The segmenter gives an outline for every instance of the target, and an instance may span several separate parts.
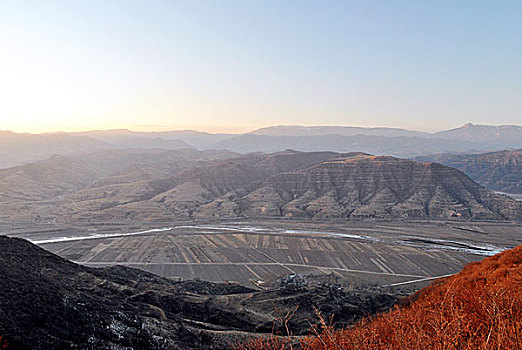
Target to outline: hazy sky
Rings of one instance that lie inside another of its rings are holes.
[[[456,1],[385,1],[325,1],[197,1],[121,0],[43,1],[1,0],[0,5],[0,128],[31,132],[101,128],[165,129],[190,128],[211,131],[247,131],[256,127],[279,124],[393,126],[432,131],[458,126],[467,122],[494,124],[522,124],[522,1]]]

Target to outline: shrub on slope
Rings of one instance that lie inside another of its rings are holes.
[[[0,335],[0,350],[4,350],[7,349],[8,344],[4,338],[4,336],[2,335]]]
[[[292,347],[306,350],[327,349],[413,349],[522,349],[522,245],[476,263],[468,264],[459,274],[440,280],[415,294],[405,306],[397,307],[392,311],[361,322],[350,328],[337,331],[323,322],[323,328],[320,332],[313,329],[313,335],[300,340],[299,344]],[[237,348],[244,350],[270,350],[292,348],[290,342],[284,338],[271,337],[252,341]]]

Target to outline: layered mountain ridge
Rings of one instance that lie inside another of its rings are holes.
[[[210,151],[121,150],[103,152],[76,158],[54,157],[47,161],[0,171],[1,190],[0,197],[7,219],[45,217],[61,220],[146,220],[151,221],[227,219],[232,218],[296,218],[319,219],[375,218],[435,218],[519,220],[522,214],[522,203],[489,191],[474,182],[462,172],[437,163],[415,161],[386,156],[374,156],[363,153],[301,152],[289,150],[272,154],[253,153],[242,156],[226,152]]]
[[[414,159],[424,161],[435,161],[453,167],[462,171],[469,175],[473,180],[490,189],[497,191],[513,194],[522,194],[522,149],[506,150],[498,152],[492,152],[481,154],[464,154],[460,155],[450,154],[444,154],[418,157]]]

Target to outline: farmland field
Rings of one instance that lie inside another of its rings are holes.
[[[266,281],[272,281],[282,275],[297,273],[304,275],[331,275],[346,285],[373,286],[407,283],[455,273],[469,262],[478,260],[507,248],[521,244],[522,228],[518,225],[508,223],[468,222],[400,222],[396,221],[368,222],[319,223],[282,220],[278,221],[202,223],[173,223],[169,225],[148,227],[139,223],[130,224],[101,223],[85,225],[43,224],[24,226],[5,226],[1,229],[9,235],[26,238],[46,249],[74,262],[94,267],[118,264],[145,270],[165,277],[217,281],[232,281],[244,284],[261,286]]]

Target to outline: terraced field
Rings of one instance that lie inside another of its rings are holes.
[[[518,225],[507,223],[456,223],[452,222],[418,223],[387,222],[330,224],[279,221],[248,223],[235,222],[217,225],[213,224],[185,224],[156,228],[104,226],[80,227],[61,227],[53,229],[25,231],[21,228],[11,228],[10,235],[22,236],[63,257],[87,266],[102,266],[120,264],[145,270],[167,277],[216,281],[231,281],[262,286],[264,281],[271,281],[282,275],[297,273],[305,275],[331,274],[345,284],[364,285],[377,285],[402,284],[457,272],[467,263],[481,259],[486,255],[491,255],[503,249],[521,244],[522,228]]]

